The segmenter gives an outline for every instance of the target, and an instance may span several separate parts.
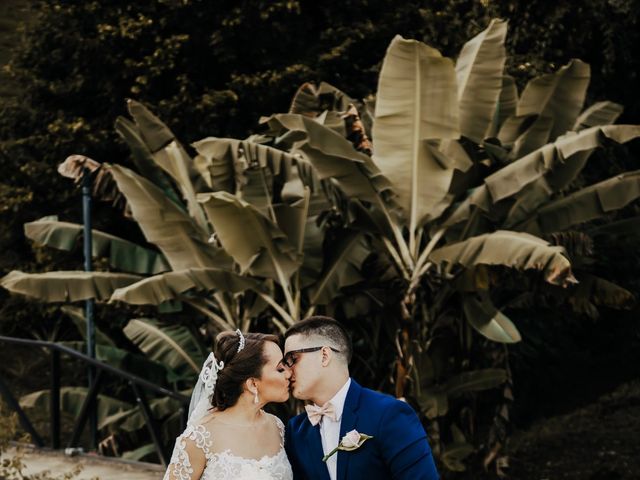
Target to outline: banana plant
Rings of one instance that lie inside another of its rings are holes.
[[[147,241],[160,251],[151,250],[102,232],[94,231],[94,256],[107,257],[112,269],[137,272],[141,277],[125,276],[118,272],[28,274],[14,271],[2,281],[2,285],[16,293],[31,294],[44,301],[65,301],[60,295],[50,295],[48,291],[69,292],[68,299],[73,301],[86,298],[156,305],[178,300],[208,317],[214,329],[250,328],[251,322],[267,308],[272,312],[274,324],[282,330],[302,317],[301,306],[309,295],[327,301],[326,288],[335,292],[345,285],[360,279],[356,274],[340,275],[341,267],[324,263],[322,250],[325,231],[320,217],[330,204],[311,166],[282,151],[252,140],[219,139],[211,136],[193,144],[197,155],[194,160],[163,123],[141,104],[129,100],[128,107],[133,120],[118,118],[116,129],[131,147],[134,163],[141,174],[118,165],[101,164],[83,156],[71,156],[58,168],[61,173],[78,181],[84,169],[91,170],[96,180],[94,195],[116,199],[122,203],[125,216],[136,222]],[[26,235],[37,243],[68,250],[75,245],[81,233],[81,226],[46,218],[25,225]],[[337,258],[349,258],[348,250]],[[347,242],[345,248],[354,248],[353,242]],[[39,291],[29,286],[43,285]]]
[[[176,300],[206,318],[209,329],[250,329],[263,317],[272,330],[282,330],[314,311],[347,311],[348,296],[358,294],[382,305],[373,288],[388,280],[401,287],[391,321],[377,322],[392,331],[395,356],[391,378],[395,394],[413,401],[428,418],[434,451],[451,470],[463,468],[465,458],[475,451],[474,429],[463,415],[468,395],[499,387],[509,399],[511,382],[504,346],[521,340],[516,324],[494,302],[508,271],[518,274],[522,285],[543,285],[577,304],[585,300],[623,306],[631,301],[629,292],[593,275],[588,268],[589,247],[577,248],[571,239],[627,232],[638,223],[614,218],[615,213],[638,198],[637,176],[633,172],[578,191],[572,188],[596,148],[613,142],[624,143],[640,135],[640,126],[614,125],[622,107],[605,101],[584,109],[590,67],[577,59],[553,73],[531,80],[521,93],[505,71],[507,22],[496,20],[464,46],[455,62],[428,45],[396,36],[383,59],[375,100],[357,101],[328,84],[304,84],[298,91],[288,112],[263,119],[268,132],[243,140],[208,137],[185,147],[149,109],[131,99],[128,103],[130,118],[118,118],[115,128],[131,148],[133,169],[72,155],[58,170],[78,182],[85,168],[93,173],[95,195],[119,206],[127,220],[135,222],[154,251],[101,233],[94,255],[108,257],[110,268],[123,271],[95,272],[9,273],[0,283],[10,291],[57,303],[93,298],[99,301],[161,306]],[[47,218],[29,229],[31,239],[58,248],[69,248],[77,240],[79,229]],[[151,320],[135,320],[127,328],[141,351],[161,362],[170,361],[154,347],[167,328]],[[496,463],[503,440],[486,441],[485,462]],[[491,367],[473,370],[470,355],[473,350],[484,351]],[[366,277],[362,269],[373,257],[386,274]],[[172,369],[194,371],[186,349]],[[509,417],[501,407],[495,421]],[[588,222],[613,220],[608,227]]]
[[[282,151],[260,143],[259,138],[243,140],[209,137],[193,144],[197,157],[192,159],[168,128],[143,105],[129,100],[129,109],[133,120],[119,118],[115,127],[131,147],[133,162],[138,172],[115,164],[102,164],[81,155],[70,156],[57,170],[77,182],[88,168],[94,180],[94,196],[114,203],[123,213],[126,221],[135,222],[151,248],[94,229],[92,256],[106,259],[109,271],[84,272],[80,271],[36,273],[12,272],[0,281],[7,290],[49,302],[73,302],[91,298],[107,306],[111,303],[163,306],[176,301],[206,318],[208,332],[239,328],[250,331],[258,318],[268,316],[271,330],[284,330],[302,317],[302,305],[329,303],[342,287],[360,281],[359,268],[369,250],[361,235],[348,235],[326,262],[323,254],[325,227],[322,217],[331,206],[323,186],[310,165]],[[136,354],[116,346],[106,333],[98,332],[97,358],[120,368],[134,370],[147,364],[151,373],[160,368],[158,382],[172,384],[176,390],[193,383],[205,356],[204,339],[192,334],[198,329],[151,319],[132,318],[122,331],[139,350]],[[77,247],[83,227],[51,216],[25,224],[25,235],[39,245],[70,251]],[[64,307],[81,331],[85,318],[74,307]],[[107,416],[133,419],[133,409]],[[104,422],[113,428],[132,423]],[[81,342],[66,342],[70,347],[81,348]]]
[[[294,99],[290,113],[273,115],[264,120],[276,146],[304,158],[315,167],[321,180],[333,184],[341,194],[331,196],[336,210],[341,212],[345,227],[362,232],[376,251],[389,258],[405,291],[397,308],[396,360],[393,381],[397,397],[413,397],[432,421],[452,416],[445,407],[450,379],[469,374],[471,392],[476,379],[485,379],[483,371],[443,371],[440,339],[447,334],[460,339],[459,366],[474,341],[469,328],[497,345],[519,342],[521,337],[515,324],[491,300],[500,289],[499,268],[521,272],[524,286],[540,278],[571,302],[586,296],[592,301],[624,309],[634,301],[631,293],[589,273],[566,239],[572,236],[567,230],[597,219],[607,219],[640,196],[635,171],[571,193],[570,189],[596,148],[613,143],[624,143],[640,135],[639,125],[613,125],[623,108],[615,103],[601,101],[584,110],[584,102],[590,74],[589,66],[576,59],[554,73],[531,80],[519,96],[514,80],[504,73],[507,23],[496,19],[485,30],[465,44],[456,61],[443,57],[437,50],[417,41],[394,37],[383,61],[375,101],[351,105],[351,112],[336,106],[349,96],[325,85],[316,89],[303,85]],[[440,448],[439,421],[430,423],[437,451],[454,471],[461,466],[459,453],[471,454],[464,445],[462,429],[455,427],[455,456],[448,447]],[[502,372],[490,372],[490,388],[501,387],[509,398],[511,379]],[[359,117],[366,118],[371,103],[376,103],[370,130]],[[493,461],[500,456],[495,443],[485,457]],[[342,130],[327,118],[343,118]],[[319,113],[320,105],[330,106],[334,111]],[[334,102],[325,98],[333,92]]]
[[[116,449],[124,459],[140,460],[147,458],[151,459],[155,458],[155,444],[146,444],[131,451],[119,451],[122,447],[114,440],[119,435],[139,435],[143,439],[146,428],[145,417],[140,406],[103,394],[97,396],[97,418],[99,430],[105,434],[105,438],[110,440],[111,449]],[[169,444],[174,440],[180,428],[181,418],[180,405],[178,401],[170,398],[154,398],[149,400],[149,407],[154,417],[162,422],[160,432],[164,443]],[[60,408],[63,415],[74,419],[89,393],[86,387],[62,387],[60,391]],[[21,407],[28,411],[33,411],[44,416],[49,415],[50,401],[50,390],[41,390],[22,396],[19,401]]]

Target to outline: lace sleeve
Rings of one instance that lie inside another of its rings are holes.
[[[211,433],[207,431],[203,425],[189,425],[185,431],[177,438],[170,462],[163,480],[196,480],[200,479],[202,473],[211,454],[210,450],[212,442],[210,438]]]
[[[285,427],[283,423],[280,419],[280,418],[274,415],[272,415],[275,420],[275,421],[280,433],[280,446],[282,447],[284,446],[285,434]]]

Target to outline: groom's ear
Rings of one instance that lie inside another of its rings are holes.
[[[321,362],[322,360],[322,366],[326,366],[330,363],[331,357],[331,350],[326,347],[322,349],[322,357]]]

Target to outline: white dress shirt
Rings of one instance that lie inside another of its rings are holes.
[[[351,383],[350,377],[343,386],[329,402],[333,405],[336,416],[336,421],[324,416],[320,422],[320,432],[322,443],[323,451],[325,455],[337,447],[340,441],[340,433],[341,419],[347,394]],[[337,453],[329,458],[326,463],[331,480],[337,480]]]

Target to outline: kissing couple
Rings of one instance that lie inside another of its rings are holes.
[[[349,374],[349,364],[352,354],[351,340],[341,324],[329,317],[312,316],[286,330],[283,355],[277,336],[257,333],[223,332],[217,336],[213,352],[205,362],[192,396],[186,430],[177,439],[164,480],[283,480],[300,479],[319,480],[390,479],[435,480],[439,478],[425,432],[414,410],[406,403],[395,398],[360,386]],[[290,419],[286,428],[279,418],[262,410],[267,403],[287,401],[291,392],[295,398],[306,401],[305,412]]]

